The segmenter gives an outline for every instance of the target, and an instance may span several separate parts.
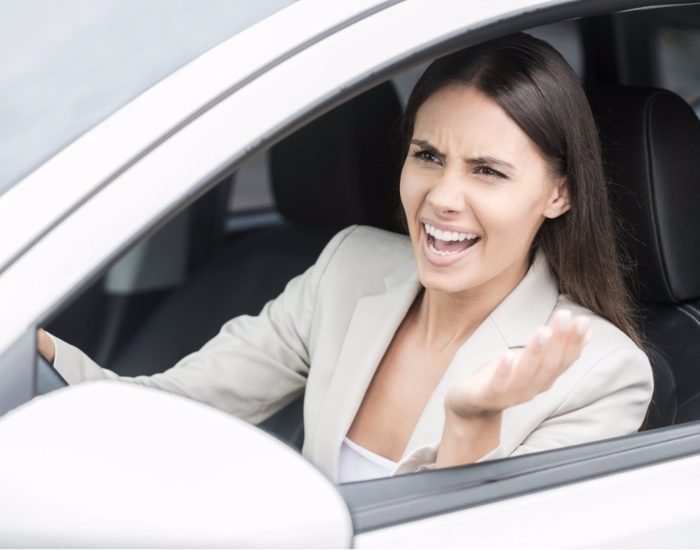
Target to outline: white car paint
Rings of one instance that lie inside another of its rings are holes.
[[[99,381],[69,387],[35,399],[0,418],[0,547],[349,547],[353,526],[346,506],[331,482],[295,451],[260,430],[219,410],[169,393],[115,381]]]
[[[700,493],[700,455],[585,481],[498,502],[357,535],[352,546],[359,548],[425,548],[429,547],[522,548],[689,548],[700,546],[700,507],[696,504]]]
[[[253,77],[267,65],[303,47],[305,43],[368,10],[379,8],[387,0],[354,0],[350,2],[329,2],[322,0],[307,0],[293,4],[234,36],[172,74],[148,90],[74,142],[0,197],[0,234],[14,237],[0,239],[0,270],[47,228],[141,153],[230,89]],[[31,212],[31,215],[16,216],[17,212]]]

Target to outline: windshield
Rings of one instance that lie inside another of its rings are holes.
[[[290,4],[294,0],[266,0],[244,1],[218,0],[108,0],[61,0],[3,0],[0,4],[0,115],[0,194],[86,131],[163,78],[203,53],[249,26]]]

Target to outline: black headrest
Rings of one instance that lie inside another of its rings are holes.
[[[370,225],[393,230],[396,207],[398,172],[394,155],[395,133],[401,113],[401,107],[393,86],[387,82],[368,91],[315,120],[273,147],[270,154],[270,161],[273,190],[278,210],[286,219],[308,225],[340,228],[355,223]]]
[[[700,173],[700,122],[690,106],[678,96],[668,91],[648,88],[601,87],[589,90],[589,100],[599,128],[608,177],[611,181],[611,198],[623,221],[625,244],[637,265],[640,296],[644,300],[661,303],[676,303],[700,297]]]

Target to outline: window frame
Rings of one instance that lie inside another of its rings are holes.
[[[440,515],[468,509],[511,498],[582,482],[700,454],[700,421],[688,423],[620,437],[471,465],[340,485],[339,490],[349,507],[355,527],[355,534],[362,534]]]

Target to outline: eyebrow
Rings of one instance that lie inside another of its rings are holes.
[[[498,159],[494,157],[488,156],[481,156],[475,158],[465,159],[466,162],[473,165],[492,164],[501,166],[506,167],[511,169],[515,169],[515,166],[508,162],[503,160]]]
[[[515,166],[508,162],[491,156],[486,155],[473,158],[464,159],[467,164],[474,165],[492,164],[506,167],[511,169],[515,169]],[[438,151],[435,147],[425,140],[416,139],[412,139],[411,143],[434,151],[444,157],[444,155]]]

